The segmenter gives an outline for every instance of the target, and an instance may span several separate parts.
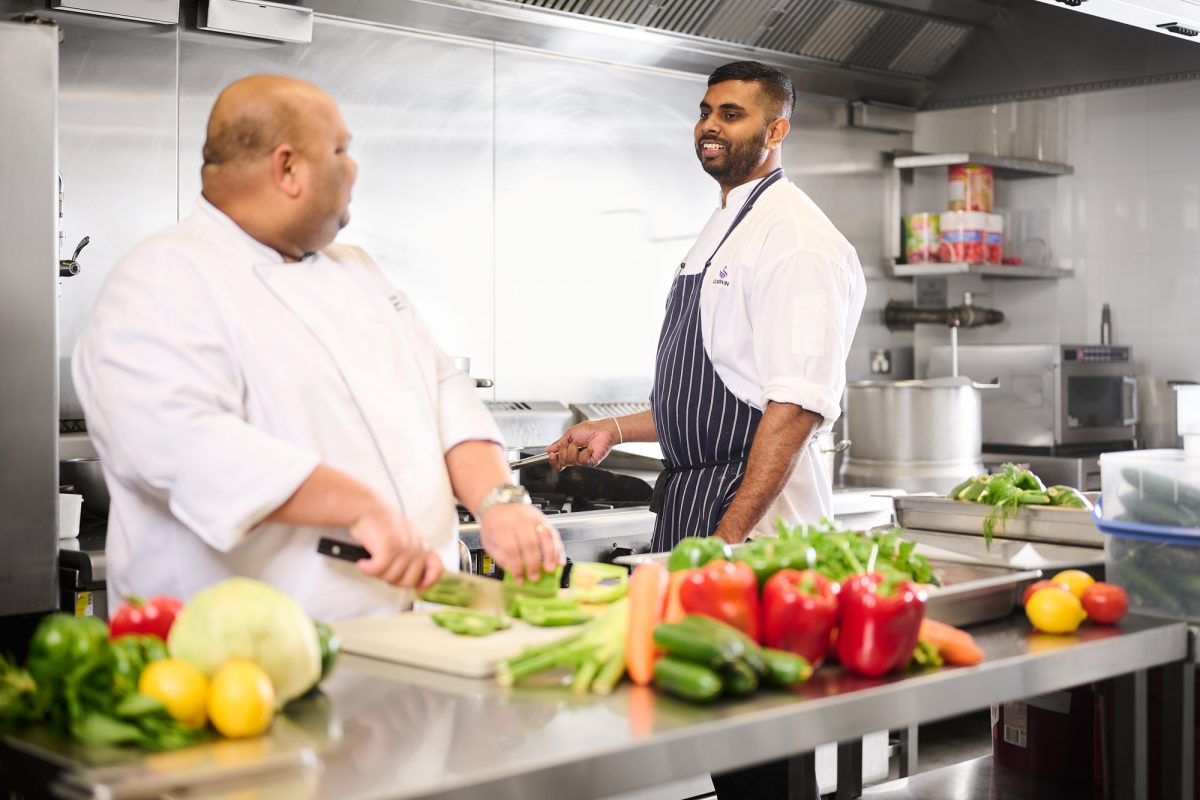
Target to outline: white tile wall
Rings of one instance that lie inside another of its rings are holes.
[[[1146,397],[1142,412],[1147,436],[1163,427],[1169,407],[1152,399],[1164,395],[1169,379],[1200,380],[1200,82],[1194,81],[1078,95],[1060,99],[1057,126],[1063,159],[1074,166],[1076,174],[1067,178],[1004,182],[996,190],[997,203],[1008,211],[1011,250],[1037,252],[1043,248],[1029,239],[1044,238],[1054,264],[1074,269],[1074,277],[1057,281],[978,281],[983,291],[992,291],[980,301],[998,307],[1008,315],[1004,325],[964,334],[977,341],[1019,341],[1098,342],[1102,303],[1110,304],[1115,342],[1132,346]],[[991,107],[921,114],[913,146],[921,151],[976,147],[977,132],[995,117]],[[1018,103],[1014,112],[1023,126],[1035,116],[1036,100]],[[1018,132],[1002,145],[1013,149],[1001,155],[1030,155],[1014,150],[1029,143],[1028,132]],[[922,346],[942,338],[941,332],[917,333],[918,363]],[[967,279],[955,279],[949,288],[952,300],[968,285]]]

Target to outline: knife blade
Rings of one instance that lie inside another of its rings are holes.
[[[473,596],[468,608],[484,611],[506,613],[509,603],[502,580],[471,573],[460,572],[448,573],[440,577],[439,581],[458,581],[467,583],[473,590]],[[317,552],[323,555],[352,562],[370,558],[370,553],[359,544],[323,537],[318,541]]]

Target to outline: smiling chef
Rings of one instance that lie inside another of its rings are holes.
[[[737,544],[756,529],[769,532],[776,518],[814,523],[832,515],[831,481],[815,447],[815,434],[829,430],[840,414],[846,361],[866,295],[864,276],[854,248],[804,192],[784,177],[780,148],[789,131],[795,91],[786,73],[757,62],[735,62],[721,67],[710,76],[694,130],[695,150],[702,167],[720,185],[720,202],[674,276],[658,346],[650,411],[576,425],[548,448],[554,467],[599,463],[614,445],[629,441],[659,441],[666,464],[655,491],[654,551],[670,550],[682,537],[716,535]]]
[[[560,537],[511,479],[498,430],[468,377],[437,346],[405,295],[391,286],[364,251],[332,241],[349,219],[348,206],[357,168],[348,151],[350,137],[336,104],[315,85],[291,78],[259,75],[239,80],[220,93],[208,122],[200,198],[184,221],[150,237],[122,259],[109,275],[73,357],[74,377],[112,496],[107,545],[110,591],[119,596],[169,594],[185,598],[223,578],[239,575],[270,582],[290,594],[312,615],[329,621],[405,608],[414,588],[427,586],[458,561],[455,497],[480,519],[482,543],[506,571],[532,577],[564,561]],[[317,555],[317,540],[328,533],[352,536],[370,553],[355,565]]]

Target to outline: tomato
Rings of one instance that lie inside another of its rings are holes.
[[[155,636],[165,642],[177,615],[184,605],[180,600],[167,596],[155,596],[146,601],[136,597],[131,597],[117,609],[110,621],[110,638],[116,639],[129,634],[141,634]]]
[[[1128,610],[1129,602],[1128,596],[1124,589],[1115,585],[1101,582],[1097,582],[1087,587],[1082,594],[1081,600],[1083,607],[1090,619],[1103,624],[1112,624],[1120,620]]]
[[[1037,591],[1044,588],[1057,588],[1070,591],[1070,587],[1065,583],[1048,580],[1041,580],[1032,584],[1025,590],[1022,600],[1022,606],[1027,605],[1031,596]]]
[[[1026,606],[1026,615],[1035,628],[1045,633],[1061,634],[1075,631],[1086,616],[1079,599],[1069,591],[1056,588],[1047,588],[1033,594]]]
[[[1061,571],[1052,577],[1051,580],[1058,583],[1063,583],[1067,585],[1072,593],[1078,598],[1082,596],[1083,591],[1089,586],[1095,583],[1095,579],[1087,573],[1077,569],[1069,569]]]

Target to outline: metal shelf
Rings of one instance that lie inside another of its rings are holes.
[[[1073,174],[1073,166],[1066,164],[969,152],[931,154],[894,154],[892,165],[899,169],[929,168],[971,163],[984,165],[992,167],[995,177],[1003,179],[1012,179],[1059,176]]]
[[[993,763],[992,756],[986,756],[865,789],[862,794],[862,800],[924,800],[928,798],[942,798],[946,800],[999,800],[1016,797],[1054,797],[1058,800],[1099,800],[1103,793],[1089,785],[1091,781],[1070,781],[1042,778],[1009,770]]]
[[[984,277],[1023,279],[1056,279],[1070,277],[1074,274],[1072,270],[1053,267],[1019,265],[1006,265],[989,263],[935,262],[912,264],[900,264],[889,262],[885,265],[891,276],[897,278],[930,277],[941,277],[955,275],[978,275]]]

